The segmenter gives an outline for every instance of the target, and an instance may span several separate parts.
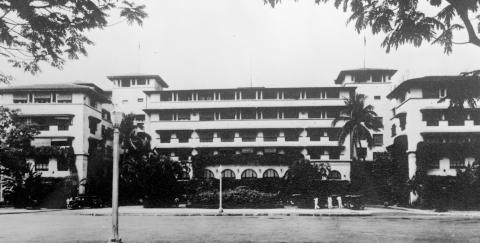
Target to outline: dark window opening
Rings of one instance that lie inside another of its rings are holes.
[[[327,94],[327,98],[331,99],[335,99],[340,97],[339,90],[335,89],[327,89],[326,94]]]
[[[263,137],[264,141],[268,142],[272,142],[277,141],[278,137],[278,131],[266,130],[267,131],[263,131]]]
[[[222,143],[223,142],[233,142],[235,137],[235,132],[231,131],[222,131],[218,133],[220,137]]]
[[[253,108],[252,110],[244,110],[241,112],[241,116],[242,120],[251,119],[256,119],[256,112]]]
[[[199,115],[200,121],[213,121],[214,119],[214,112],[212,111],[201,111],[203,112],[199,112]]]
[[[231,111],[227,110],[225,111],[221,111],[220,114],[220,119],[223,120],[234,120],[235,118],[236,111],[235,113],[235,111]]]
[[[242,100],[255,99],[256,99],[256,91],[254,90],[242,90],[241,93]]]
[[[130,87],[130,82],[131,84],[130,80],[123,79],[122,81],[121,79],[121,87]]]
[[[383,134],[373,134],[373,145],[376,146],[383,146]]]
[[[35,170],[38,171],[48,171],[49,169],[49,158],[47,157],[37,157],[35,160],[34,165],[35,163]]]
[[[235,179],[235,174],[232,170],[228,169],[227,169],[223,171],[222,172],[222,178],[229,179]]]
[[[279,178],[279,175],[275,170],[271,169],[267,169],[263,174],[263,178]]]
[[[220,99],[223,100],[235,100],[235,91],[224,91],[220,93]]]
[[[277,91],[275,90],[264,90],[262,94],[263,99],[277,99]]]
[[[256,131],[243,131],[241,132],[240,133],[240,137],[242,138],[242,142],[254,142],[256,141],[257,133]]]
[[[248,179],[257,178],[257,175],[255,171],[251,169],[246,169],[248,170],[243,171],[241,175],[241,178],[244,179]]]
[[[277,119],[278,117],[278,111],[275,109],[266,109],[262,111],[262,118],[265,119]]]

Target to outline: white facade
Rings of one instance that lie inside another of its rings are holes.
[[[469,108],[468,104],[464,104],[465,110],[455,115],[449,108],[450,102],[449,98],[439,104],[439,98],[446,97],[451,87],[465,85],[470,82],[479,85],[480,81],[479,77],[448,76],[431,76],[407,80],[401,84],[387,96],[394,101],[394,110],[395,114],[390,129],[392,133],[392,144],[395,139],[405,138],[408,145],[406,152],[408,155],[409,177],[413,177],[417,169],[417,145],[422,142],[431,144],[435,146],[442,146],[467,145],[479,141],[480,131],[480,108]],[[434,161],[427,169],[427,175],[444,176],[455,176],[457,169],[460,169],[467,165],[472,165],[475,159],[472,151],[462,155],[462,159],[457,156],[450,155],[442,156]]]
[[[72,147],[75,155],[75,168],[69,168],[65,165],[60,165],[55,158],[49,158],[45,161],[36,161],[29,159],[33,164],[34,169],[41,172],[43,177],[64,177],[76,174],[80,182],[87,177],[89,149],[90,141],[98,141],[103,140],[104,132],[112,128],[109,112],[112,108],[110,103],[99,88],[91,84],[47,84],[43,85],[37,85],[6,87],[0,94],[0,104],[11,109],[20,109],[20,114],[27,123],[36,124],[40,132],[31,143],[33,147]],[[112,147],[111,138],[104,145]],[[84,188],[82,186],[79,193],[83,192]]]

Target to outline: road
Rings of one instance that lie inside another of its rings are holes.
[[[302,216],[256,217],[234,216],[120,216],[120,235],[124,242],[390,242],[480,242],[480,218],[445,217],[439,216],[405,216],[329,217]],[[94,216],[74,215],[66,211],[50,212],[0,215],[0,242],[105,242],[111,235],[111,218],[107,216]]]

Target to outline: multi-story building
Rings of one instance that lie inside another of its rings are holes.
[[[373,105],[374,109],[382,123],[387,128],[390,124],[390,120],[392,116],[392,102],[386,96],[392,91],[394,82],[392,78],[398,70],[390,69],[382,69],[360,68],[362,69],[342,70],[335,81],[335,83],[347,87],[356,87],[356,93],[366,95],[365,103],[368,105]],[[367,148],[366,143],[363,149],[367,151],[366,156],[366,160],[374,160],[374,154],[378,152],[386,152],[386,147],[390,142],[391,135],[389,129],[383,129],[379,132],[373,132],[372,135],[374,141],[371,149]]]
[[[111,139],[108,135],[112,129],[110,118],[111,103],[102,90],[93,84],[85,83],[78,83],[74,84],[42,84],[4,87],[0,92],[0,104],[11,109],[19,109],[20,115],[28,123],[34,124],[40,132],[31,143],[35,147],[72,147],[75,158],[75,165],[72,169],[69,165],[60,162],[55,158],[50,157],[36,158],[32,163],[35,170],[41,172],[43,177],[64,177],[76,174],[80,182],[87,177],[88,163],[101,163],[105,161],[89,161],[89,154],[92,148],[96,146],[103,140],[106,146],[112,148]],[[80,185],[80,193],[83,193],[84,187]]]
[[[464,90],[473,89],[478,90],[469,90],[479,94],[480,77],[470,76],[428,76],[406,80],[399,85],[386,97],[395,100],[393,110],[394,114],[390,128],[393,143],[403,147],[408,156],[409,177],[412,178],[417,170],[418,162],[427,164],[427,174],[441,176],[455,176],[458,168],[462,168],[480,158],[478,149],[480,145],[480,108],[471,108],[468,104],[464,105],[465,109],[456,110],[451,108],[449,99],[439,103],[440,98],[448,98],[449,92],[458,92],[464,86]],[[418,149],[420,145],[441,148],[423,161],[417,161],[417,156],[420,156]]]
[[[147,107],[145,91],[161,90],[168,87],[167,83],[158,75],[140,74],[130,74],[128,75],[122,75],[108,76],[107,78],[113,83],[114,87],[111,93],[111,97],[112,103],[116,105],[121,111],[127,114],[133,113],[135,116],[134,124],[142,128],[145,121],[145,113],[142,111]]]
[[[350,180],[350,155],[348,149],[348,140],[342,147],[337,140],[338,129],[342,124],[332,127],[332,122],[344,105],[344,98],[351,97],[355,91],[354,87],[336,87],[264,88],[259,87],[228,89],[166,90],[158,91],[144,91],[147,95],[147,105],[144,110],[147,115],[146,130],[152,137],[152,146],[167,152],[177,159],[186,160],[200,153],[210,155],[231,155],[250,154],[267,156],[274,154],[299,154],[315,163],[329,168],[331,172],[330,178]],[[219,163],[205,167],[205,176],[219,178],[221,173],[225,176],[239,179],[247,177],[282,177],[287,173],[288,165],[272,162],[268,164],[244,162],[239,164],[222,165],[223,170],[219,172]]]

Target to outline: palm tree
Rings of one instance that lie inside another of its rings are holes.
[[[357,148],[362,148],[361,140],[367,139],[368,148],[373,145],[373,139],[370,131],[379,132],[383,126],[377,115],[374,111],[374,107],[371,105],[365,105],[366,96],[362,94],[356,94],[355,96],[344,100],[346,107],[340,112],[340,116],[334,119],[331,126],[335,126],[339,121],[345,121],[345,123],[342,127],[339,133],[339,144],[343,145],[347,136],[350,135],[350,143],[351,159],[358,159]],[[361,154],[360,157],[365,161],[365,155]]]

